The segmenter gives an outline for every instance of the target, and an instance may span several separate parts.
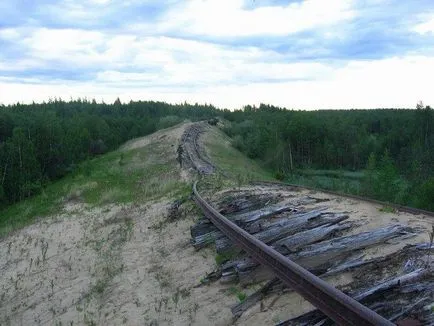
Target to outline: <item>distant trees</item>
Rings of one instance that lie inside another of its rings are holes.
[[[364,194],[377,198],[432,209],[434,176],[434,113],[432,108],[419,103],[415,110],[349,110],[295,111],[262,104],[258,107],[248,106],[236,111],[219,110],[209,105],[188,104],[172,105],[160,102],[131,102],[123,104],[118,98],[113,104],[97,103],[93,100],[82,99],[66,102],[58,98],[42,104],[0,106],[0,205],[7,205],[36,193],[47,183],[63,176],[74,169],[79,162],[113,149],[129,139],[149,134],[160,128],[169,127],[186,119],[195,120],[211,119],[217,116],[230,122],[225,124],[224,130],[232,139],[233,145],[250,157],[259,160],[281,178],[301,168],[328,169],[366,170],[362,190]]]
[[[41,104],[0,106],[0,207],[21,200],[38,192],[47,183],[58,178],[75,169],[77,163],[115,148],[127,140],[151,133],[158,128],[166,128],[188,118],[190,120],[207,119],[215,116],[218,112],[214,107],[197,105],[171,105],[160,102],[131,102],[123,105],[118,98],[113,104],[97,104],[94,100],[80,99],[68,102],[57,99]]]
[[[415,203],[416,206],[424,208],[431,211],[434,211],[434,177],[430,177],[426,182],[422,183],[418,190],[416,198]]]
[[[247,106],[241,110],[233,112],[224,112],[224,117],[232,123],[223,130],[232,137],[234,146],[252,158],[260,159],[270,168],[279,173],[287,173],[299,168],[363,170],[367,168],[363,189],[364,193],[379,199],[426,207],[431,195],[420,195],[430,189],[429,178],[434,177],[434,113],[432,108],[419,103],[416,110],[334,110],[312,111],[290,111],[262,104],[258,107]]]
[[[13,135],[1,146],[2,174],[2,191],[7,200],[12,201],[18,201],[35,193],[41,188],[41,172],[40,165],[37,159],[34,145],[27,136],[22,128],[17,127],[13,129]]]

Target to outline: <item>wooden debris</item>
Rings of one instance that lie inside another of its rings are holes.
[[[288,205],[277,204],[273,205],[270,205],[258,210],[252,212],[248,212],[241,214],[236,215],[228,217],[238,225],[243,226],[249,223],[252,223],[258,220],[266,218],[274,215],[293,210],[295,209],[293,205]]]
[[[258,302],[262,300],[267,295],[272,292],[274,292],[276,287],[282,289],[284,286],[282,282],[277,278],[273,278],[272,280],[267,282],[263,287],[249,296],[242,302],[239,303],[232,306],[231,309],[233,316],[238,317],[242,315],[246,310],[253,306]]]
[[[221,231],[217,230],[216,231],[212,231],[202,235],[195,236],[191,241],[196,250],[198,250],[207,246],[215,242],[217,238],[225,237],[225,236]]]
[[[425,305],[434,299],[434,282],[432,270],[428,269],[418,269],[409,273],[380,282],[372,287],[352,292],[349,295],[375,311],[379,312],[391,321],[395,321],[413,311],[420,310],[420,314],[421,318],[432,318],[427,314],[422,313]],[[315,310],[279,324],[280,325],[331,325],[332,323],[320,310]]]
[[[429,270],[420,268],[410,273],[396,277],[381,283],[373,287],[363,290],[359,293],[351,296],[356,300],[360,301],[364,300],[369,297],[381,291],[387,290],[395,286],[400,286],[419,280],[424,277],[431,273]]]
[[[286,254],[299,251],[302,247],[323,240],[328,237],[332,234],[342,230],[349,229],[352,225],[352,223],[346,223],[344,224],[339,224],[325,225],[314,228],[306,231],[300,232],[273,243],[273,247],[278,251],[284,254]]]
[[[308,269],[310,269],[329,264],[336,259],[356,250],[383,243],[388,240],[394,238],[404,235],[412,229],[399,224],[379,228],[374,230],[353,235],[336,238],[307,246],[299,253],[289,256],[289,258],[295,261],[302,266]]]
[[[317,218],[321,215],[321,211],[326,209],[325,207],[324,209],[312,211],[307,213],[302,214],[298,214],[289,219],[284,222],[274,223],[269,226],[269,228],[254,235],[257,237],[257,238],[267,244],[278,240],[290,235],[304,230],[309,220]]]
[[[256,194],[244,194],[240,198],[235,196],[229,201],[223,200],[219,202],[220,211],[233,221],[260,240],[273,247],[293,261],[321,277],[327,277],[351,270],[353,281],[342,289],[367,306],[394,321],[398,322],[416,311],[421,320],[434,322],[432,315],[432,308],[423,308],[433,302],[434,280],[430,271],[426,268],[428,253],[432,248],[427,244],[416,246],[407,246],[397,252],[383,257],[365,258],[361,250],[369,247],[392,242],[398,243],[404,238],[414,236],[414,229],[399,224],[391,225],[361,233],[349,235],[341,235],[354,226],[356,222],[348,222],[348,214],[327,211],[328,207],[316,207],[307,211],[300,205],[317,203],[322,200],[306,197],[294,198],[284,204],[275,196],[260,194],[260,199],[255,200]],[[237,317],[271,293],[291,291],[267,269],[249,257],[238,257],[224,263],[215,271],[204,278],[204,283],[218,279],[222,282],[237,282],[244,285],[270,280],[262,288],[231,308],[233,315]],[[208,221],[204,219],[191,228],[192,241],[197,250],[211,243],[215,243],[217,253],[222,254],[237,252],[231,241],[226,237]],[[333,324],[319,311],[313,311],[283,323],[281,325],[328,325]],[[400,277],[389,277],[399,273]],[[367,288],[365,284],[376,284]]]

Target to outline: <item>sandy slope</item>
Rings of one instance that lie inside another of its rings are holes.
[[[234,298],[227,290],[228,286],[212,285],[204,287],[196,287],[203,276],[215,267],[214,254],[211,249],[196,253],[189,242],[189,227],[198,216],[196,210],[185,212],[179,220],[169,223],[167,219],[167,210],[175,198],[167,198],[160,201],[121,205],[112,204],[100,207],[92,207],[79,202],[65,202],[62,213],[43,219],[36,223],[0,240],[0,268],[1,274],[0,325],[117,325],[121,324],[136,325],[187,325],[228,324],[232,318],[228,307]],[[128,143],[121,150],[137,149],[158,140],[165,145],[168,160],[175,161],[177,143],[188,123]],[[189,174],[175,166],[185,181],[189,181]],[[187,203],[185,209],[192,210],[193,204]]]

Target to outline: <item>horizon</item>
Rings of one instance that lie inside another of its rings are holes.
[[[26,104],[47,102],[52,98],[93,98],[98,102],[113,103],[117,97],[124,103],[135,101],[160,101],[172,104],[187,103],[207,104],[232,110],[263,103],[292,110],[354,109],[415,109],[417,102],[434,103],[434,95],[430,87],[430,75],[434,73],[434,5],[429,0],[417,0],[410,5],[397,0],[374,0],[360,1],[340,0],[322,1],[242,0],[140,1],[136,0],[122,1],[118,0],[64,1],[44,0],[37,3],[18,3],[11,1],[0,3],[0,42],[2,49],[0,56],[0,104]]]
[[[192,103],[184,101],[185,102],[170,102],[150,99],[144,100],[139,99],[135,100],[123,101],[117,98],[112,102],[107,102],[103,100],[98,101],[94,98],[71,98],[67,100],[60,98],[49,98],[48,100],[34,101],[27,103],[17,102],[8,104],[0,103],[0,107],[6,108],[20,105],[24,106],[37,105],[44,105],[57,102],[66,103],[82,102],[87,103],[92,103],[94,100],[97,105],[114,105],[117,100],[119,100],[121,105],[127,105],[131,103],[145,103],[149,102],[162,103],[175,106],[182,106],[184,105],[193,106],[197,105],[202,106],[210,106],[218,110],[228,110],[230,111],[243,110],[248,107],[252,107],[254,109],[259,109],[262,105],[284,110],[289,111],[331,111],[372,110],[416,110],[419,103],[424,108],[428,107],[431,108],[429,104],[424,103],[420,101],[412,107],[384,107],[362,108],[344,108],[340,109],[308,108],[301,109],[277,106],[267,103],[251,104],[245,104],[240,107],[232,108],[219,107],[210,103]]]

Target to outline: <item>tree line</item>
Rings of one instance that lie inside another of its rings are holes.
[[[269,105],[249,106],[233,111],[217,109],[210,105],[168,104],[163,102],[141,101],[122,104],[118,99],[113,104],[97,103],[93,100],[81,99],[66,102],[55,98],[47,103],[26,105],[20,104],[5,106],[0,104],[0,208],[38,193],[47,184],[76,169],[78,163],[116,148],[127,140],[149,134],[161,128],[169,127],[186,119],[195,121],[219,117],[225,120],[223,129],[232,139],[232,144],[248,156],[261,162],[281,179],[289,178],[302,169],[315,169],[364,171],[362,185],[358,194],[407,205],[434,210],[434,113],[431,107],[418,104],[416,109],[294,111]]]
[[[26,105],[20,104],[5,106],[0,106],[0,207],[8,205],[38,193],[46,184],[53,180],[57,179],[74,170],[79,162],[114,149],[129,139],[149,134],[161,128],[169,127],[186,119],[195,120],[207,119],[216,115],[217,111],[213,106],[205,105],[191,105],[187,104],[171,105],[161,102],[131,102],[123,105],[118,99],[112,104],[97,103],[86,99],[73,100],[66,102],[56,98],[47,103]]]
[[[246,105],[243,109],[232,112],[224,111],[223,116],[231,122],[223,129],[232,139],[233,145],[251,158],[257,159],[276,172],[276,176],[283,178],[294,173],[299,169],[340,169],[356,171],[365,170],[365,176],[359,194],[383,200],[434,210],[434,113],[432,108],[419,103],[416,109],[340,110],[294,111],[263,104],[258,107]]]

